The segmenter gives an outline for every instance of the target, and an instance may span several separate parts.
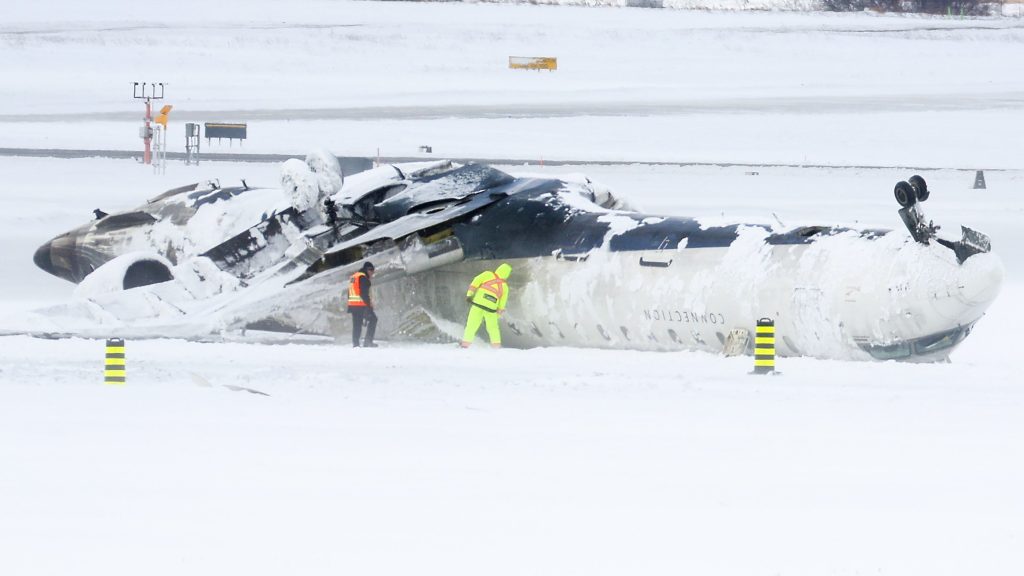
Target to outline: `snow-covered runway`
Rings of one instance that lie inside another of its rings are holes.
[[[85,573],[406,573],[412,571],[512,574],[612,574],[638,570],[654,573],[1012,573],[1021,526],[1023,470],[1018,456],[1024,398],[1010,362],[957,362],[951,365],[849,364],[800,359],[781,362],[782,377],[749,377],[750,358],[551,349],[524,351],[402,345],[370,350],[314,345],[209,345],[167,341],[128,342],[128,386],[100,385],[103,342],[3,338],[0,423],[4,513],[0,538],[11,544],[1,563],[10,574]],[[256,389],[270,396],[228,389],[235,386]]]
[[[375,573],[616,574],[639,570],[652,573],[941,574],[1014,573],[1024,507],[1019,439],[1024,436],[1024,393],[1016,373],[1016,335],[1023,320],[1020,263],[1020,172],[989,173],[989,191],[970,190],[971,173],[933,170],[928,213],[947,226],[966,222],[992,235],[995,249],[1006,260],[1008,281],[1001,297],[947,365],[780,360],[781,377],[751,377],[751,358],[550,348],[525,351],[394,343],[372,350],[277,337],[274,344],[206,344],[167,340],[127,342],[128,385],[102,385],[103,341],[0,338],[0,488],[0,539],[13,544],[0,560],[4,574],[98,573]],[[897,219],[889,187],[899,171],[778,168],[592,166],[528,168],[545,172],[583,171],[652,212],[807,222],[838,221],[894,226]],[[2,215],[8,282],[2,286],[5,313],[67,298],[72,287],[33,268],[30,255],[37,244],[88,217],[92,207],[127,206],[158,191],[149,170],[124,160],[0,159],[9,183],[35,194],[6,196],[17,208]],[[205,163],[199,167],[168,166],[167,186],[198,176],[275,181],[276,165]],[[62,174],[59,180],[34,181],[39,173]]]

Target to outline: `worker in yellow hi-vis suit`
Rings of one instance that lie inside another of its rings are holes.
[[[471,304],[461,347],[469,347],[479,329],[481,322],[485,324],[492,348],[501,348],[501,336],[497,318],[504,312],[508,297],[508,285],[506,281],[511,272],[511,265],[503,263],[494,271],[485,271],[475,277],[468,288],[466,298]]]

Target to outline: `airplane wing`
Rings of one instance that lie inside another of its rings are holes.
[[[258,222],[191,258],[178,257],[171,280],[124,290],[84,291],[69,303],[38,310],[6,323],[17,332],[41,336],[126,337],[170,337],[200,339],[257,328],[294,333],[333,334],[347,321],[342,296],[350,277],[368,257],[376,264],[375,285],[389,282],[463,259],[458,241],[450,232],[450,223],[504,198],[523,184],[501,171],[482,165],[453,166],[446,163],[429,165],[407,175],[400,170],[382,181],[372,181],[367,190],[340,194],[350,201],[348,221],[323,225],[315,211],[280,207],[267,211]],[[135,251],[111,259],[89,274],[79,288],[119,284],[129,263],[142,253]],[[195,185],[164,193],[160,201],[184,194],[195,196]],[[210,202],[230,202],[233,195],[223,195]],[[117,276],[109,282],[102,282],[104,275]],[[153,256],[149,259],[167,262],[163,257]],[[381,197],[374,197],[381,190],[388,191]]]

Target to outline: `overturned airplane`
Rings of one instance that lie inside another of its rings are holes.
[[[487,165],[439,162],[383,166],[342,179],[336,159],[325,152],[283,164],[281,189],[201,183],[167,191],[134,210],[109,214],[55,238],[38,249],[34,260],[42,270],[79,284],[73,302],[38,312],[37,333],[91,336],[217,338],[255,330],[347,336],[350,322],[343,299],[349,276],[367,259],[376,264],[375,289],[384,337],[449,342],[459,337],[466,313],[465,290],[471,277],[504,261],[513,266],[504,340],[513,347],[566,346],[661,350],[721,351],[733,329],[750,330],[761,316],[776,320],[778,354],[841,359],[943,360],[969,332],[998,294],[1004,272],[984,235],[965,228],[957,241],[940,238],[936,226],[925,220],[920,203],[928,198],[927,184],[918,176],[896,186],[900,215],[910,233],[813,225],[779,232],[759,223],[703,226],[698,219],[644,215],[631,210],[607,190],[585,178],[515,177]]]

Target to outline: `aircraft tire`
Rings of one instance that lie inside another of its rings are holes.
[[[894,191],[894,194],[898,203],[903,207],[908,207],[913,205],[917,200],[916,192],[913,186],[905,181],[901,181],[896,184]]]
[[[919,202],[923,202],[927,200],[929,196],[929,192],[925,180],[920,175],[913,175],[908,182],[915,190],[917,199]]]

